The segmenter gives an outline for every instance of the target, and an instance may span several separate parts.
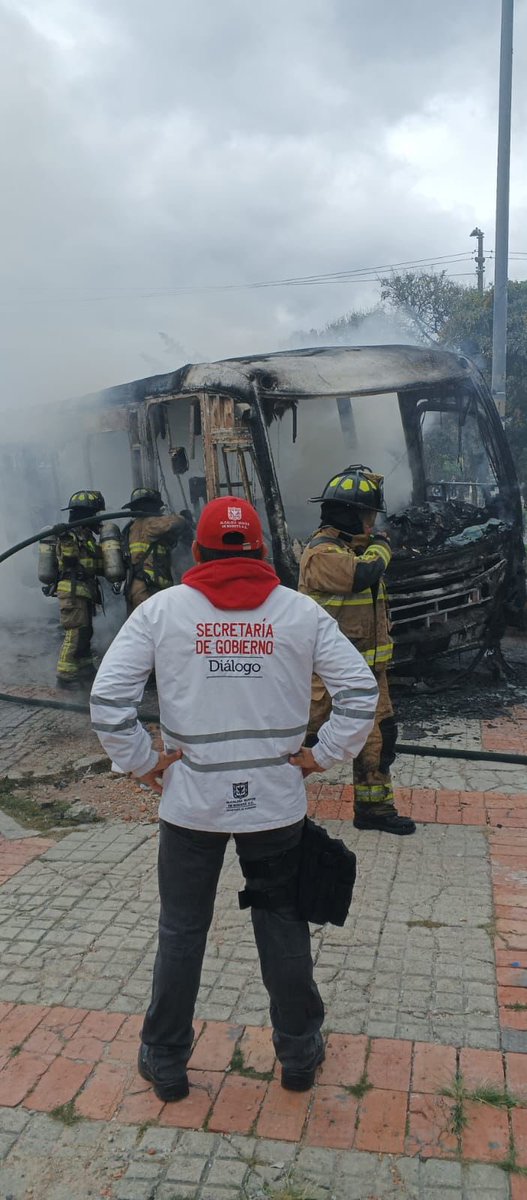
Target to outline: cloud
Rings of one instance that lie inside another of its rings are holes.
[[[202,287],[339,270],[474,249],[468,235],[475,222],[482,225],[492,245],[499,21],[496,0],[446,0],[438,7],[417,0],[273,0],[254,6],[243,0],[151,0],[47,0],[4,0],[1,10],[0,101],[4,110],[4,176],[0,205],[5,250],[0,291],[2,393],[11,402],[79,393],[146,373],[176,366],[185,358],[212,357],[281,347],[294,329],[320,326],[352,307],[373,302],[373,284],[174,295],[179,286]],[[525,4],[516,13],[515,114],[511,241],[518,248],[525,222],[527,177],[525,147],[527,13]]]

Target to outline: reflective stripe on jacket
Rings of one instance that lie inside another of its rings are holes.
[[[184,518],[176,515],[139,518],[130,524],[128,536],[128,548],[132,566],[138,564],[137,571],[132,572],[135,578],[143,578],[154,588],[162,589],[171,586],[173,582],[171,566],[171,549],[176,545],[178,536],[185,526]]]
[[[335,622],[314,602],[285,587],[277,585],[261,606],[250,610],[220,610],[195,589],[183,584],[157,593],[134,611],[107,651],[93,686],[91,705],[93,727],[109,756],[125,771],[141,776],[153,768],[158,760],[149,735],[137,719],[137,708],[151,670],[155,668],[163,739],[167,750],[181,748],[184,756],[164,773],[160,817],[188,828],[238,832],[278,828],[302,819],[306,811],[306,793],[301,770],[289,763],[289,756],[301,747],[308,724],[312,671],[318,672],[335,703],[329,720],[321,726],[314,752],[321,768],[356,757],[373,727],[378,696],[377,685],[363,658],[340,632]]]
[[[103,573],[102,553],[96,537],[89,528],[80,527],[60,536],[57,542],[58,576],[57,592],[59,596],[75,595],[96,602],[99,596],[97,576]]]
[[[311,597],[335,619],[343,633],[352,641],[371,667],[386,667],[392,659],[393,643],[389,633],[389,619],[386,587],[382,578],[376,589],[369,588],[359,592],[352,591],[358,564],[380,558],[387,568],[391,559],[391,551],[387,543],[375,543],[362,549],[363,538],[355,538],[348,544],[335,527],[325,526],[315,532],[303,552],[300,567],[299,591]]]

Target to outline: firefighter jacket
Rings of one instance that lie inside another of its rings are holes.
[[[183,517],[177,515],[141,517],[133,521],[126,527],[123,537],[124,545],[123,550],[125,559],[130,565],[130,582],[135,578],[144,580],[151,589],[161,589],[171,586],[173,582],[171,567],[171,550],[177,543],[179,534],[188,527]]]
[[[105,654],[90,696],[93,727],[106,751],[122,770],[140,776],[154,768],[158,757],[148,733],[137,720],[137,709],[151,670],[155,668],[163,740],[166,750],[181,748],[184,756],[165,771],[159,817],[186,828],[227,832],[250,832],[286,826],[302,819],[306,812],[306,791],[301,770],[287,761],[302,745],[308,723],[312,671],[318,671],[335,703],[329,719],[321,728],[313,752],[322,769],[357,756],[374,724],[379,688],[361,656],[322,609],[308,598],[280,585],[273,568],[260,561],[235,559],[199,565],[186,573],[182,584],[155,594],[133,612]]]
[[[100,602],[100,592],[97,576],[103,574],[103,565],[101,549],[96,536],[90,528],[81,526],[62,534],[57,542],[58,578],[56,592],[57,596],[70,596],[84,598],[96,603]]]
[[[392,659],[393,645],[389,632],[389,620],[386,587],[382,576],[391,559],[391,549],[384,539],[377,541],[374,536],[366,546],[362,536],[346,540],[335,527],[325,526],[314,532],[303,553],[300,566],[299,590],[316,601],[336,620],[340,628],[361,653],[371,669],[384,669]],[[368,579],[368,569],[373,583]],[[364,587],[365,577],[369,585]]]

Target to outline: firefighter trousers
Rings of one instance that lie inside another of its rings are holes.
[[[60,623],[65,632],[57,664],[57,677],[65,683],[74,682],[79,678],[88,677],[93,673],[94,665],[91,650],[91,641],[93,633],[93,602],[82,597],[66,595],[59,597]]]
[[[144,579],[138,578],[133,578],[126,596],[127,606],[127,614],[129,615],[146,600],[157,593],[159,589],[153,586],[149,586]]]
[[[397,728],[390,696],[386,670],[374,671],[379,689],[379,697],[374,726],[362,750],[353,763],[353,774],[355,797],[355,810],[360,811],[375,805],[378,812],[389,812],[394,804],[390,767],[395,758],[395,747],[397,736]],[[311,710],[308,730],[311,735],[316,734],[321,726],[329,717],[331,710],[331,699],[320,678],[314,674],[312,684]]]
[[[142,1041],[184,1069],[190,1056],[193,1039],[192,1023],[208,932],[213,914],[216,891],[230,834],[185,828],[160,820],[158,871],[160,900],[159,943],[154,969],[152,999],[143,1024]],[[263,981],[270,998],[270,1013],[275,1051],[281,1064],[291,1070],[311,1069],[319,1059],[322,1043],[321,1027],[324,1019],[324,1007],[314,979],[309,924],[297,917],[295,908],[284,905],[275,911],[253,908],[251,914]],[[254,862],[281,854],[300,842],[304,825],[303,820],[284,828],[234,835],[237,852],[242,862]],[[251,878],[251,887],[258,887],[258,882]]]

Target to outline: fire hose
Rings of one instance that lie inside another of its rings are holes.
[[[395,748],[397,753],[401,755],[494,762],[526,766],[527,762],[527,755],[518,755],[479,750],[463,750],[450,747],[427,746],[420,744],[398,743]],[[128,517],[143,517],[149,514],[120,509],[118,512],[98,513],[92,517],[66,523],[57,523],[16,544],[0,554],[0,563],[26,547],[53,535],[59,536],[77,527]],[[67,703],[49,698],[39,698],[0,692],[0,702],[4,702],[27,707],[52,709],[81,714],[90,714],[89,704]],[[158,713],[143,713],[141,718],[148,723],[158,724],[159,720]]]
[[[121,509],[117,512],[103,513],[98,513],[92,517],[87,517],[67,523],[63,522],[47,527],[36,534],[16,544],[0,554],[0,563],[6,560],[21,550],[37,542],[52,536],[60,536],[79,526],[85,527],[111,520],[127,518],[136,518],[151,515],[146,513]]]
[[[397,754],[407,756],[433,757],[474,761],[484,761],[522,766],[527,765],[527,755],[522,755],[492,752],[492,751],[460,749],[449,747],[407,743],[397,743],[395,749]],[[0,692],[0,701],[27,707],[51,709],[78,714],[89,714],[90,710],[87,703],[64,702],[57,699],[29,697],[18,694]],[[140,714],[143,721],[154,724],[159,724],[159,713],[144,712]]]

